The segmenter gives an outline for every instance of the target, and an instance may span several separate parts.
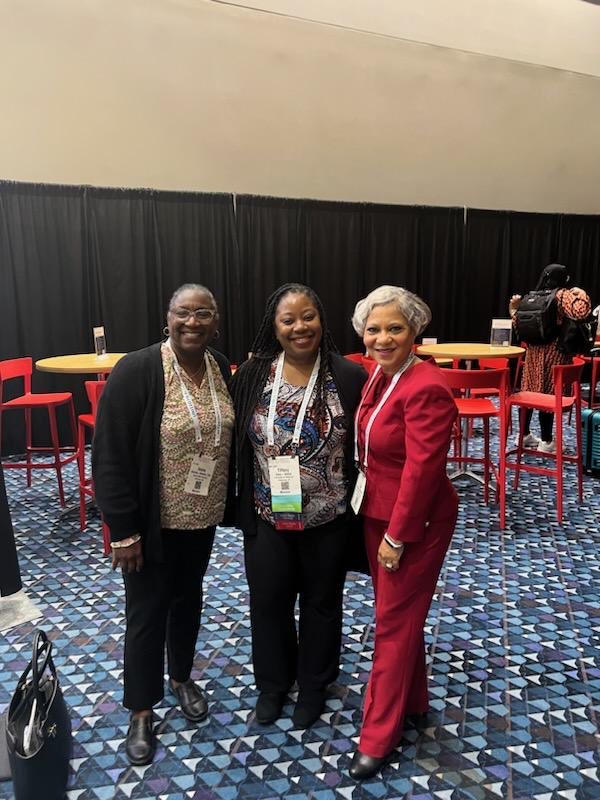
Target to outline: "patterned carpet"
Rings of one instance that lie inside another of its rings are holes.
[[[428,621],[431,714],[421,730],[408,725],[402,744],[378,778],[357,785],[346,772],[359,730],[361,700],[372,657],[372,593],[367,580],[351,574],[346,584],[344,637],[339,681],[331,687],[326,712],[309,731],[294,729],[291,720],[293,693],[281,719],[270,727],[257,725],[253,711],[256,697],[251,666],[246,584],[243,576],[239,535],[233,530],[219,530],[206,582],[205,620],[198,643],[195,674],[210,695],[210,720],[196,727],[180,715],[169,695],[156,710],[159,745],[154,765],[130,768],[121,747],[129,716],[120,706],[123,635],[122,583],[101,555],[100,524],[93,511],[86,533],[79,532],[77,510],[60,515],[54,478],[37,473],[33,489],[26,490],[24,474],[7,470],[6,475],[26,592],[44,611],[40,622],[54,642],[57,667],[72,717],[75,738],[69,800],[121,798],[217,800],[287,798],[318,800],[393,798],[417,800],[484,800],[488,798],[592,800],[600,798],[598,716],[600,712],[599,617],[600,480],[585,478],[585,502],[579,506],[569,477],[564,525],[556,524],[554,486],[548,479],[525,475],[519,492],[509,498],[508,530],[499,532],[497,506],[484,506],[479,485],[467,479],[457,481],[461,502],[459,521]],[[18,677],[28,662],[33,623],[27,623],[0,637],[0,712],[6,707]],[[77,504],[75,470],[69,472],[70,501]],[[10,783],[0,783],[0,799],[12,797]]]

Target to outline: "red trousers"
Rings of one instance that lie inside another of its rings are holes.
[[[428,526],[421,541],[406,544],[398,572],[388,572],[377,563],[377,554],[387,522],[364,518],[364,534],[375,594],[375,639],[372,671],[366,691],[359,747],[360,752],[373,757],[384,757],[397,746],[402,736],[405,715],[427,712],[428,698],[424,637],[424,627],[440,571],[455,527],[456,513],[450,518],[433,522]]]

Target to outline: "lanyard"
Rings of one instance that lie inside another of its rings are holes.
[[[192,397],[184,381],[181,368],[173,351],[173,368],[179,379],[183,398],[189,413],[194,428],[195,436],[195,441],[199,446],[202,442],[201,425],[197,410]],[[204,359],[206,374],[208,380],[212,403],[215,416],[215,430],[214,445],[217,449],[220,444],[222,432],[222,416],[215,384],[214,377],[208,354],[205,351]]]
[[[418,359],[411,353],[407,359],[393,376],[391,381],[384,394],[375,409],[372,413],[367,424],[365,435],[363,468],[365,472],[368,465],[368,456],[370,433],[374,422],[377,416],[387,401],[403,373]],[[374,381],[381,369],[379,363],[373,372],[368,382],[362,397],[355,416],[354,435],[354,457],[357,464],[359,463],[358,440],[358,425],[359,415],[363,405],[364,400]]]
[[[283,371],[285,355],[283,350],[278,359],[271,395],[267,423],[267,443],[271,449],[274,445],[274,427],[276,407],[283,377]],[[302,427],[311,398],[317,381],[321,358],[320,353],[317,356],[297,417],[292,440],[292,444],[296,446],[299,444]]]

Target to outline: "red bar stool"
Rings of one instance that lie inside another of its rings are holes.
[[[94,494],[92,479],[91,475],[86,477],[85,466],[85,457],[86,435],[87,430],[93,431],[96,417],[98,401],[106,383],[105,381],[85,381],[84,385],[90,404],[90,412],[78,416],[78,459],[80,503],[80,529],[85,530],[87,526],[86,505],[86,497],[93,498]]]
[[[99,399],[107,381],[84,381],[85,388],[90,404],[90,413],[78,415],[78,458],[80,505],[80,530],[85,530],[87,526],[87,519],[86,498],[94,499],[94,490],[92,476],[86,476],[85,464],[86,431],[94,429]],[[103,520],[102,525],[104,552],[106,556],[110,551],[110,537],[109,530]]]
[[[363,353],[350,353],[343,356],[348,360],[358,364],[362,366],[365,371],[369,373],[375,364],[375,360],[369,356],[368,356]]]
[[[489,501],[489,481],[490,473],[494,474],[497,484],[496,496],[499,501],[500,515],[500,528],[504,530],[506,518],[505,457],[507,430],[506,404],[509,372],[508,368],[479,370],[449,369],[441,370],[450,388],[453,392],[459,416],[457,421],[453,455],[448,457],[448,461],[460,464],[483,464],[484,503]],[[484,435],[484,456],[469,456],[466,445],[470,426],[473,420],[478,418],[482,419]],[[493,418],[499,419],[499,457],[497,466],[492,460],[490,454],[490,432],[489,421]],[[497,405],[487,397],[472,397],[468,395],[476,390],[480,390],[497,395]],[[467,473],[474,477],[480,476]]]
[[[3,462],[4,469],[27,469],[27,487],[32,485],[32,470],[37,469],[56,469],[61,506],[65,507],[65,501],[62,474],[62,468],[77,459],[77,436],[75,414],[71,392],[55,393],[31,393],[32,359],[29,357],[0,361],[0,438],[3,412],[10,410],[23,410],[25,417],[26,449],[26,460],[22,462]],[[48,414],[52,447],[32,446],[32,409],[45,408]],[[63,405],[67,406],[73,439],[73,446],[60,446],[56,416],[56,409]],[[24,393],[16,398],[4,401],[4,383],[19,378],[23,380]],[[32,462],[31,455],[38,452],[52,452],[54,457],[51,461]],[[61,456],[64,452],[70,455]]]
[[[600,351],[595,350],[588,356],[581,356],[584,363],[591,365],[590,388],[588,400],[582,399],[588,408],[595,408],[600,407],[600,401],[596,401],[596,386],[600,378]]]
[[[517,448],[507,451],[506,468],[515,470],[514,489],[518,488],[520,473],[523,470],[531,473],[555,477],[557,489],[557,513],[558,523],[563,521],[563,466],[565,462],[575,464],[576,470],[579,501],[583,499],[583,477],[581,415],[581,390],[580,381],[584,363],[583,358],[575,357],[572,365],[554,365],[553,370],[554,394],[522,391],[510,396],[508,400],[509,414],[514,406],[520,411],[520,430]],[[523,448],[523,435],[525,416],[528,409],[554,413],[556,453],[540,452]],[[575,408],[576,452],[575,456],[563,454],[563,415]],[[524,450],[531,456],[555,460],[555,466],[551,467],[521,462],[522,454]],[[564,390],[570,390],[570,394],[564,396]],[[515,461],[510,458],[516,456]]]

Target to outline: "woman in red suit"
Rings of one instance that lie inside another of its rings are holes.
[[[458,506],[457,495],[446,474],[446,459],[452,427],[457,414],[454,400],[436,364],[417,359],[411,350],[416,336],[422,332],[432,317],[429,308],[419,297],[400,287],[381,286],[356,305],[352,323],[377,364],[363,390],[361,403],[356,415],[356,456],[361,468],[352,506],[364,516],[364,534],[374,587],[376,628],[372,671],[366,692],[359,746],[351,762],[350,773],[356,780],[371,777],[402,738],[404,716],[427,712],[428,700],[424,637],[424,626],[442,564],[455,527]]]

